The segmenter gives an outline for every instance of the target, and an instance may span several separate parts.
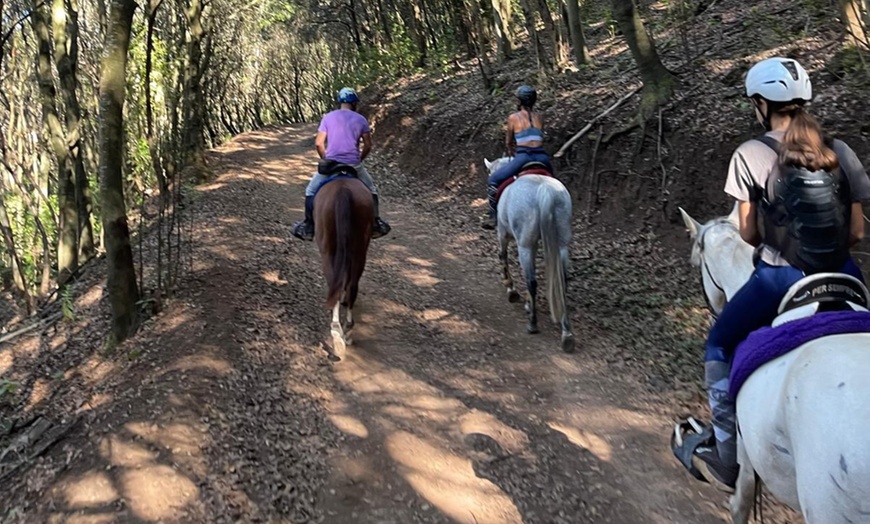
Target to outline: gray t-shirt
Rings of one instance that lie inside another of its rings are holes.
[[[775,175],[778,168],[777,154],[771,148],[759,141],[754,139],[745,142],[739,146],[732,156],[729,168],[724,192],[742,202],[756,201],[761,197],[756,188],[767,188],[769,182],[776,179]],[[839,140],[833,140],[832,148],[839,160],[840,168],[848,181],[852,202],[870,202],[870,181],[864,168],[854,151],[846,144]],[[767,245],[763,245],[761,256],[762,260],[770,265],[781,266],[789,265],[777,250]],[[771,131],[766,134],[780,142],[784,136],[784,131]]]

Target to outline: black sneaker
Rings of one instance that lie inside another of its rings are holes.
[[[699,446],[695,451],[693,455],[693,464],[701,473],[707,481],[722,491],[729,493],[734,492],[739,470],[739,466],[729,466],[722,463],[720,459],[716,448],[707,446]]]
[[[372,238],[375,239],[380,238],[388,234],[391,230],[391,226],[379,217],[376,217],[373,229]]]
[[[315,234],[315,230],[313,222],[301,221],[293,225],[291,232],[294,236],[302,240],[307,241],[313,241]]]

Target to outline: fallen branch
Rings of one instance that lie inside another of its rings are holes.
[[[601,119],[608,115],[641,90],[643,86],[641,84],[601,113],[592,119],[582,130],[577,133],[562,146],[553,156],[555,158],[559,158],[563,156],[567,149],[583,136]]]
[[[46,327],[62,317],[62,312],[58,312],[44,319],[34,323],[29,326],[20,329],[0,337],[0,344],[18,337],[19,336],[42,327]]]
[[[80,419],[78,416],[63,426],[53,426],[49,425],[51,429],[47,432],[46,436],[39,441],[38,444],[33,447],[32,451],[7,470],[0,474],[0,482],[4,481],[24,465],[32,461],[43,454],[53,445],[69,432],[70,429],[77,424]],[[46,433],[47,427],[42,430],[41,435]],[[29,441],[33,443],[36,439]]]

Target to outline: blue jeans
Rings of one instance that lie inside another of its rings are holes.
[[[542,162],[551,173],[553,171],[551,162],[549,157],[543,148],[536,148],[518,147],[515,157],[508,163],[500,168],[489,177],[487,181],[487,190],[490,216],[495,217],[496,209],[496,194],[499,186],[510,178],[519,174],[525,164],[532,162]]]
[[[705,382],[713,418],[713,423],[719,457],[723,464],[736,467],[736,416],[734,399],[729,395],[729,380],[732,356],[736,347],[754,331],[764,326],[770,325],[776,316],[780,302],[791,286],[806,276],[801,270],[791,266],[772,266],[760,261],[748,281],[726,305],[709,334],[705,346]],[[850,258],[840,271],[864,282],[860,268]]]
[[[488,178],[487,185],[491,187],[499,187],[503,182],[512,177],[518,175],[524,164],[531,162],[540,162],[546,165],[548,170],[552,171],[552,166],[549,157],[543,148],[534,148],[518,147],[515,157],[508,163],[499,169]]]

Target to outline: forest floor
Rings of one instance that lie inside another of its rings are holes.
[[[570,297],[579,352],[560,353],[557,328],[542,320],[542,334],[527,335],[522,305],[508,303],[500,279],[493,235],[477,228],[478,207],[459,205],[438,192],[408,193],[410,181],[377,157],[370,164],[384,192],[384,215],[395,228],[390,236],[373,242],[359,300],[355,341],[344,361],[331,363],[326,351],[330,314],[324,308],[324,290],[316,246],[289,238],[289,224],[300,217],[304,187],[314,164],[313,125],[248,132],[212,152],[210,160],[215,177],[195,190],[192,261],[178,295],[132,339],[110,351],[102,346],[105,321],[104,283],[96,271],[77,285],[76,318],[0,346],[0,374],[19,386],[0,400],[0,416],[29,428],[44,420],[54,446],[1,481],[0,522],[154,522],[511,523],[711,523],[724,521],[726,496],[689,478],[672,457],[667,440],[675,417],[702,409],[698,339],[705,318],[685,258],[669,255],[649,237],[598,238],[576,227]],[[768,522],[789,522],[789,513],[767,508]],[[686,356],[676,348],[656,345],[684,343]]]

